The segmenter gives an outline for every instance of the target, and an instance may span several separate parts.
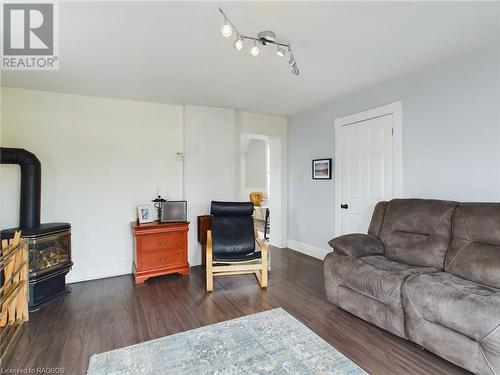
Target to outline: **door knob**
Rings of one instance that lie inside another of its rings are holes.
[[[348,209],[348,204],[342,204],[339,206],[343,209]]]

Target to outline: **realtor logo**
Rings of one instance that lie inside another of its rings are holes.
[[[2,69],[7,70],[51,70],[58,69],[58,59],[55,53],[57,45],[56,4],[48,2],[38,3],[4,2],[2,7],[3,15],[3,44]]]

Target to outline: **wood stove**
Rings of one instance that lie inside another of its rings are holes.
[[[9,239],[13,237],[16,230],[21,231],[22,237],[27,240],[29,251],[29,311],[37,310],[57,297],[69,293],[70,289],[66,286],[65,277],[73,265],[71,258],[71,227],[69,223],[50,223],[40,224],[41,164],[35,155],[23,149],[5,148],[0,148],[0,158],[2,164],[19,164],[21,169],[20,225],[16,228],[1,230],[1,238]]]

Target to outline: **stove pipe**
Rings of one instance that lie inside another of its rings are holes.
[[[21,170],[21,184],[20,207],[20,227],[31,229],[40,226],[41,204],[41,163],[35,155],[23,149],[15,148],[10,148],[0,147],[0,164],[16,164],[20,166]]]

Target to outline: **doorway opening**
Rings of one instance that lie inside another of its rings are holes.
[[[270,144],[268,136],[255,134],[243,133],[241,136],[241,185],[240,198],[245,201],[250,200],[254,201],[254,217],[255,227],[263,238],[268,240],[270,233],[270,185],[271,181]]]

